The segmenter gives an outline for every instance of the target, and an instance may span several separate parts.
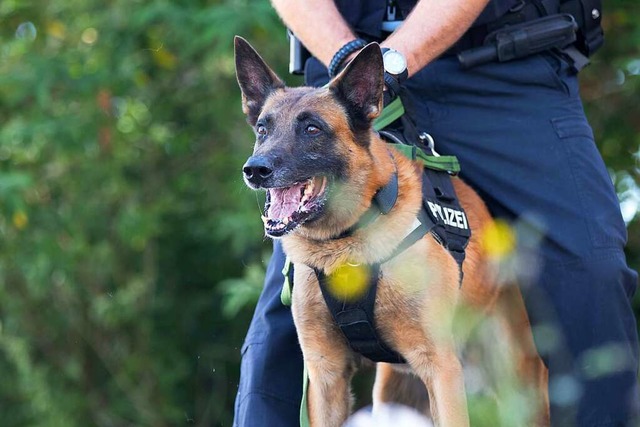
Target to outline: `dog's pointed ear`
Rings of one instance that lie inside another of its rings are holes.
[[[381,51],[378,43],[370,43],[361,50],[345,68],[341,73],[330,82],[329,87],[346,105],[351,116],[355,119],[357,124],[368,127],[371,121],[379,115],[382,109],[384,82],[384,71]]]
[[[248,42],[241,37],[237,36],[234,39],[235,55],[236,77],[242,93],[242,106],[243,112],[247,115],[247,119],[251,126],[255,124],[266,99],[270,93],[276,89],[285,87],[284,82],[277,76]]]

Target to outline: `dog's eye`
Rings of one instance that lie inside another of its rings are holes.
[[[316,126],[312,125],[308,125],[305,130],[306,133],[310,135],[317,135],[322,131]]]
[[[265,126],[263,125],[258,125],[256,129],[257,134],[261,136],[263,136],[267,134],[267,130]]]

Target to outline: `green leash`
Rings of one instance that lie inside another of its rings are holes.
[[[306,362],[303,361],[303,390],[300,411],[300,427],[310,427],[307,403],[308,387],[309,377]],[[287,256],[282,273],[285,277],[280,297],[283,305],[290,307],[292,300],[292,284],[290,278],[290,274],[292,266],[291,260]]]
[[[405,113],[405,109],[399,96],[385,107],[384,108],[379,117],[377,117],[373,124],[373,128],[375,131],[379,131],[390,124],[394,121],[401,117]]]
[[[410,145],[398,144],[389,144],[401,153],[406,157],[412,160],[419,160],[427,168],[440,171],[445,171],[454,174],[460,173],[460,166],[457,157],[446,155],[435,156],[426,154],[423,150],[418,147]]]
[[[303,391],[301,403],[300,414],[300,427],[310,427],[310,423],[309,418],[307,402],[309,377],[306,362],[302,362],[304,363],[303,379]]]
[[[422,162],[425,167],[436,170],[445,171],[455,174],[459,173],[460,167],[458,160],[455,156],[439,156],[427,155],[424,151],[417,147],[412,145],[398,144],[392,144],[393,147],[404,154],[408,158],[412,160],[418,160]],[[387,105],[383,110],[378,118],[374,121],[373,126],[374,130],[379,131],[387,126],[402,116],[405,112],[401,99],[398,97]]]
[[[292,284],[290,278],[290,270],[292,265],[291,261],[287,256],[285,263],[282,273],[284,276],[284,281],[283,286],[280,297],[281,303],[285,306],[290,307],[292,302]]]

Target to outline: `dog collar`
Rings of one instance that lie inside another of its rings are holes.
[[[370,207],[354,225],[340,234],[337,238],[342,238],[350,236],[356,231],[370,224],[381,215],[387,215],[393,208],[397,201],[399,193],[399,188],[397,170],[394,171],[389,182],[379,189],[374,196]],[[389,150],[389,155],[393,160],[393,155]]]
[[[380,215],[387,215],[395,205],[398,195],[398,182],[397,173],[394,172],[389,183],[379,189],[374,196],[370,207],[354,225],[346,230],[335,238],[339,239],[351,236],[358,230],[363,228],[375,221]]]

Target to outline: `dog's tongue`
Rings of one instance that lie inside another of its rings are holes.
[[[270,193],[270,206],[267,215],[270,219],[284,219],[289,217],[298,210],[302,195],[302,190],[306,183],[300,183],[288,188],[275,188],[269,189]]]

